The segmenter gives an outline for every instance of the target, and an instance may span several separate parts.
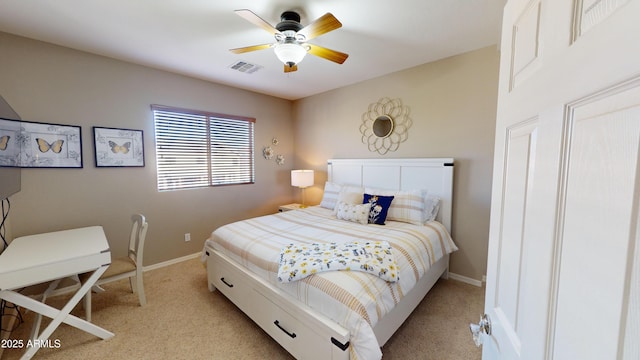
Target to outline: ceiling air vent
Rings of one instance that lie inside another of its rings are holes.
[[[229,66],[232,70],[236,70],[244,73],[251,74],[261,69],[263,67],[262,66],[245,62],[243,61],[239,61]]]

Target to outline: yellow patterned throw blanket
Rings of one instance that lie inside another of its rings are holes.
[[[278,273],[278,280],[284,283],[296,281],[319,272],[340,270],[345,271],[353,270],[369,273],[389,282],[398,282],[398,266],[389,243],[385,241],[368,241],[366,242],[353,242],[341,244],[335,243],[291,244],[281,249]]]

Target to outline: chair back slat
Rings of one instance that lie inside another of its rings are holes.
[[[131,219],[133,223],[131,232],[130,236],[128,257],[133,261],[140,267],[142,267],[144,243],[145,241],[148,224],[144,215],[140,214],[134,214]]]

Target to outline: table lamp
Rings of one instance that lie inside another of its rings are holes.
[[[291,185],[298,187],[302,189],[302,203],[301,208],[306,208],[305,201],[304,192],[306,187],[312,186],[314,183],[314,170],[291,170]]]

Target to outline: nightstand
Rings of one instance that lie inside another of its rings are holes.
[[[302,205],[297,203],[293,203],[291,204],[290,204],[279,206],[279,212],[283,212],[293,210],[297,210],[303,208],[300,206]]]

